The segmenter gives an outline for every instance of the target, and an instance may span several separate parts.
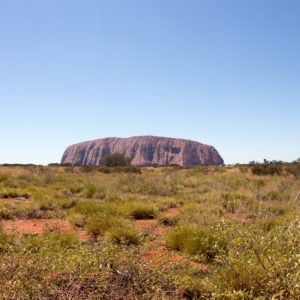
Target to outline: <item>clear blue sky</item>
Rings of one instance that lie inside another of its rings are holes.
[[[0,163],[41,163],[58,162],[67,145],[86,140],[110,136],[154,135],[187,138],[213,145],[217,148],[227,163],[246,162],[253,160],[271,159],[294,160],[300,156],[300,0],[294,0],[131,0],[13,0],[0,0],[0,102],[1,106]]]

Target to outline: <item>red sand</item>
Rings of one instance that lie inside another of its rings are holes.
[[[27,234],[41,234],[45,232],[73,232],[78,233],[82,240],[89,240],[93,239],[83,230],[78,230],[72,226],[69,222],[65,220],[53,219],[20,219],[18,220],[7,220],[1,221],[2,226],[3,224],[4,229],[8,231],[12,231],[22,235]]]
[[[199,262],[190,259],[184,256],[183,254],[172,251],[165,246],[162,236],[164,234],[171,228],[166,226],[161,225],[155,220],[138,220],[134,221],[134,225],[139,229],[143,231],[147,231],[157,235],[157,238],[151,241],[147,242],[145,251],[143,254],[143,260],[147,263],[158,266],[169,265],[175,265],[178,263],[186,264],[191,266],[199,270],[204,271],[208,270],[208,266]],[[179,208],[170,208],[165,214],[169,216],[176,216],[179,212]]]
[[[11,198],[1,198],[0,201],[0,203],[15,204],[24,206],[32,204],[31,203],[31,201],[27,199],[25,200],[19,200]]]

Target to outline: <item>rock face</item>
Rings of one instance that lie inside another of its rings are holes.
[[[74,165],[101,165],[107,155],[114,153],[121,153],[130,158],[132,165],[145,166],[150,166],[156,164],[160,166],[174,164],[182,166],[211,165],[221,165],[225,162],[214,147],[197,142],[183,139],[170,138],[150,136],[136,136],[138,137],[120,138],[113,137],[84,142],[70,146],[64,152],[61,163],[70,163]]]

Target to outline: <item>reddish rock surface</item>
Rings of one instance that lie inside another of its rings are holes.
[[[61,163],[68,163],[80,165],[101,165],[107,155],[114,153],[120,153],[130,158],[132,165],[145,166],[150,166],[156,164],[160,166],[174,164],[182,166],[211,165],[220,165],[224,163],[222,158],[214,147],[190,140],[149,136],[139,136],[141,137],[119,138],[107,138],[80,143],[68,147],[65,151],[62,158]]]

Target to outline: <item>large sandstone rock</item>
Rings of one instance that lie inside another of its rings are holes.
[[[182,139],[148,136],[138,136],[127,138],[107,138],[84,142],[70,146],[64,152],[61,163],[68,163],[82,165],[100,165],[104,162],[104,157],[112,153],[121,153],[130,158],[133,165],[148,166],[155,164],[160,165],[167,165],[174,164],[182,166],[211,165],[219,165],[223,164],[223,160],[215,148],[211,146],[202,144],[198,142]]]

